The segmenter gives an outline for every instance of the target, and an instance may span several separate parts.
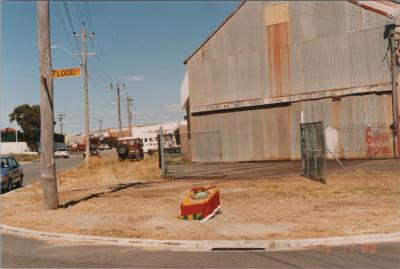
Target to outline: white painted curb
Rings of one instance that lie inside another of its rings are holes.
[[[325,246],[334,246],[350,244],[378,243],[391,242],[400,242],[400,233],[383,234],[363,235],[304,239],[284,240],[161,240],[145,239],[127,238],[111,237],[83,235],[60,233],[44,232],[16,227],[0,224],[0,231],[11,234],[32,237],[44,240],[58,240],[85,243],[103,244],[121,246],[128,246],[148,250],[190,251],[209,251],[215,249],[263,249],[270,251],[297,250]]]

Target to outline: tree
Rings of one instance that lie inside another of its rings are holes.
[[[15,107],[13,111],[9,116],[11,122],[16,121],[23,131],[25,140],[29,148],[33,151],[38,151],[38,144],[40,140],[40,105],[31,105],[26,104]]]

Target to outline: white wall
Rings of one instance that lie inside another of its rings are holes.
[[[29,151],[29,149],[26,142],[1,142],[0,145],[0,153],[3,154],[12,154],[10,153],[17,154],[21,154],[22,152]]]

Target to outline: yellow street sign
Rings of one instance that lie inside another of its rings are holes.
[[[81,72],[81,70],[78,66],[77,68],[73,68],[59,69],[54,69],[52,70],[53,78],[61,78],[65,77],[80,76]]]

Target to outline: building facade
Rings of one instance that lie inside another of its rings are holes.
[[[171,121],[173,122],[168,122],[156,124],[137,125],[132,128],[132,133],[134,138],[138,138],[142,139],[143,143],[143,148],[144,152],[154,151],[158,150],[158,143],[157,136],[161,127],[163,130],[163,134],[166,135],[173,134],[180,130],[180,126],[186,125],[186,121]]]
[[[389,1],[289,1],[242,2],[238,7],[185,62],[187,71],[181,90],[181,105],[187,110],[188,130],[194,132],[220,131],[221,135],[223,161],[290,160],[300,159],[300,122],[323,121],[328,148],[341,158],[389,158],[397,155],[397,136],[394,130],[398,119],[396,109],[397,99],[392,96],[391,54],[388,50],[389,41],[383,36],[389,24],[394,24],[400,12],[400,5]],[[199,144],[191,146],[200,148],[205,145]]]

